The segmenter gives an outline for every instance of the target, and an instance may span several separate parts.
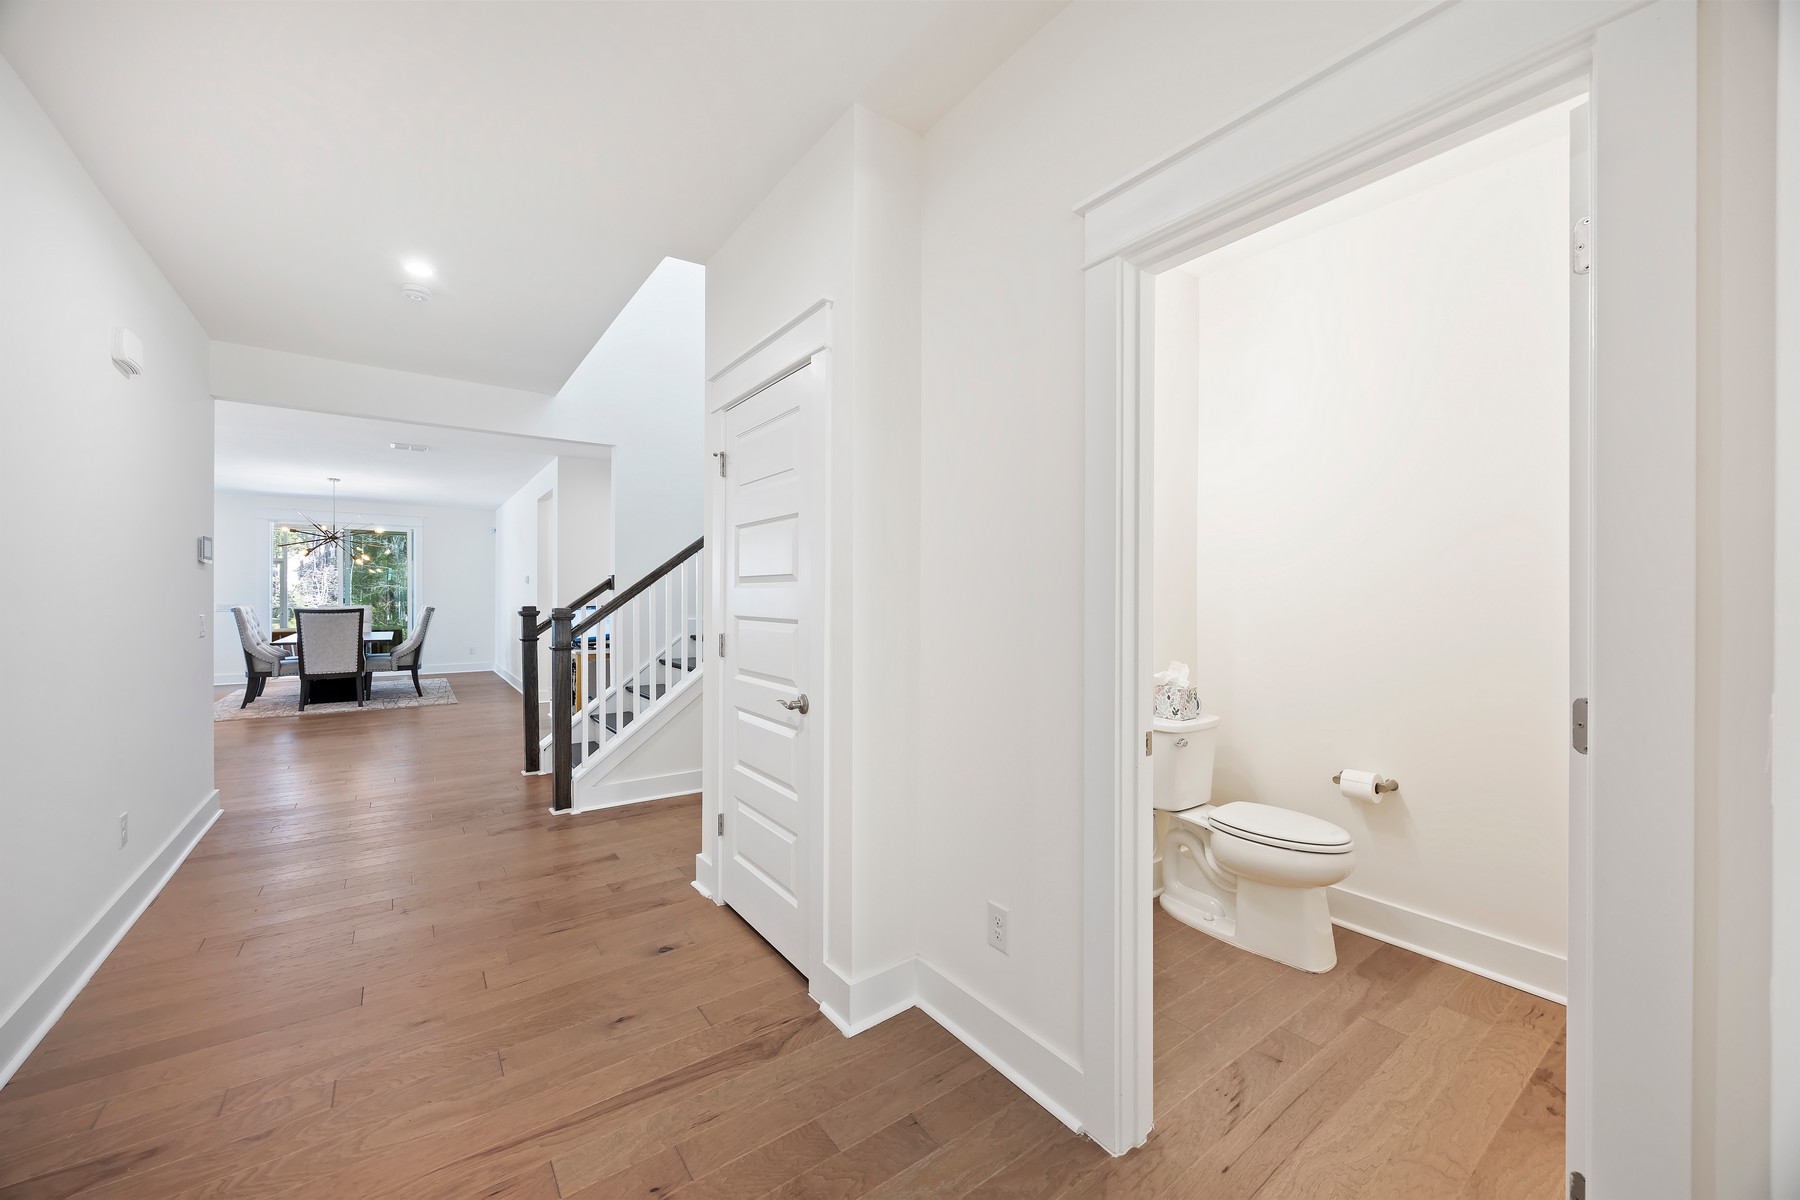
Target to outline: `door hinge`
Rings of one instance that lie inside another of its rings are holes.
[[[723,478],[727,476],[727,454],[724,452],[716,452],[716,456],[718,460],[718,472],[720,477]]]
[[[1144,740],[1145,744],[1145,756],[1152,756],[1152,731],[1146,731]]]
[[[725,820],[723,812],[717,814],[716,827],[716,832],[718,836],[723,836]]]
[[[1580,1172],[1572,1172],[1570,1176],[1569,1193],[1570,1200],[1586,1200],[1585,1176]]]
[[[722,631],[717,636],[717,653],[720,658],[726,657],[726,636]]]
[[[1584,755],[1588,753],[1588,710],[1589,702],[1585,696],[1574,700],[1572,707],[1571,726],[1571,735],[1573,750]]]
[[[1592,246],[1592,222],[1590,217],[1582,217],[1576,223],[1572,232],[1571,245],[1571,268],[1575,275],[1586,275],[1591,272],[1593,263]]]

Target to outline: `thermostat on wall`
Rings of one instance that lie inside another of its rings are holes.
[[[113,333],[111,358],[114,364],[126,377],[134,377],[143,374],[143,347],[140,339],[128,329],[116,328]]]

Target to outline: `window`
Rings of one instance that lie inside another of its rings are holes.
[[[272,533],[271,588],[271,626],[276,629],[294,629],[293,611],[297,608],[344,604],[372,606],[374,629],[394,632],[394,646],[406,637],[411,625],[412,603],[413,531],[409,529],[345,528],[344,544],[319,547],[309,555],[303,535],[287,527],[275,526]]]

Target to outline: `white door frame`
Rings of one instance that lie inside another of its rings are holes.
[[[805,834],[810,846],[802,864],[803,903],[807,924],[806,962],[794,964],[816,987],[824,970],[825,804],[828,784],[827,749],[833,725],[828,654],[831,613],[827,602],[830,574],[831,401],[831,301],[820,300],[715,373],[707,382],[705,444],[708,455],[704,501],[707,515],[707,545],[702,557],[705,624],[703,657],[713,657],[725,624],[724,539],[727,535],[724,493],[718,486],[718,455],[724,449],[725,411],[800,368],[817,373],[818,396],[805,424],[807,443],[803,448],[809,468],[803,500],[808,519],[801,549],[802,569],[808,582],[801,608],[811,627],[807,661],[819,678],[803,682],[811,704],[802,774],[808,793]],[[721,747],[725,742],[724,666],[712,668],[717,685],[703,690],[702,847],[697,857],[694,887],[716,903],[723,904],[718,818],[725,791]]]
[[[1596,317],[1593,334],[1592,863],[1573,864],[1572,921],[1572,945],[1592,946],[1587,977],[1569,984],[1588,1021],[1572,1023],[1569,1164],[1588,1175],[1590,1197],[1685,1196],[1691,1168],[1695,598],[1696,33],[1692,0],[1571,0],[1541,5],[1439,3],[1410,16],[1303,81],[1077,207],[1085,222],[1087,297],[1084,680],[1084,1129],[1115,1154],[1142,1143],[1152,1125],[1150,774],[1144,752],[1150,701],[1150,445],[1154,274],[1515,119],[1553,96],[1588,87],[1592,120]]]

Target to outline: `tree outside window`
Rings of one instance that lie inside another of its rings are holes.
[[[412,530],[346,528],[343,546],[327,545],[306,553],[307,542],[299,531],[277,526],[272,533],[271,590],[271,626],[276,629],[295,629],[293,610],[304,607],[327,607],[342,604],[372,606],[374,629],[394,632],[394,646],[406,637],[410,628],[411,600]]]

